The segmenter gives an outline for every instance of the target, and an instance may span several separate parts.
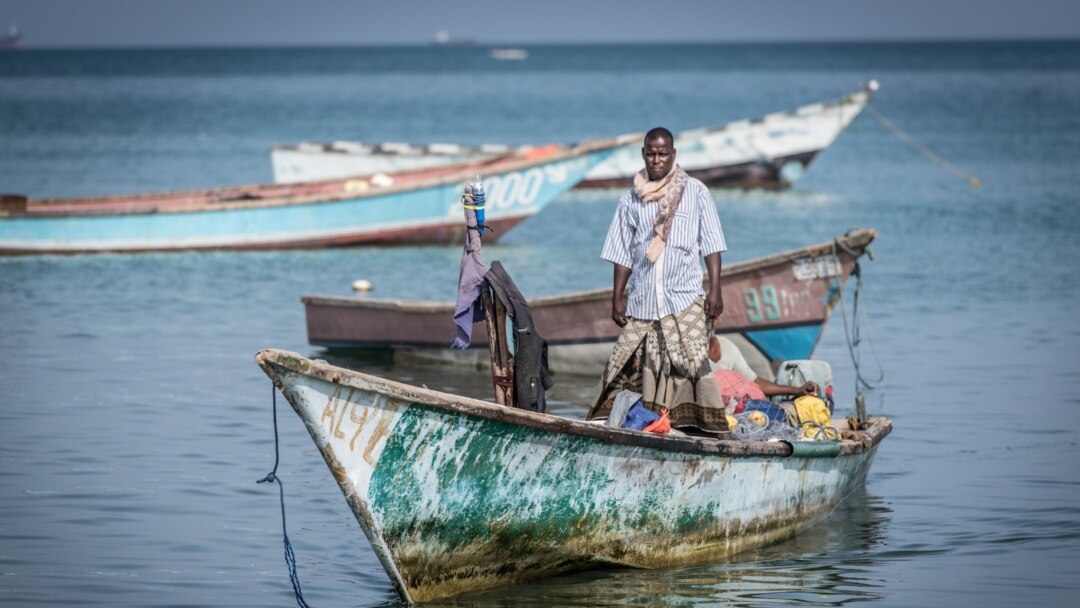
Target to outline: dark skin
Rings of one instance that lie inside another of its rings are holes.
[[[661,135],[647,140],[642,150],[646,173],[650,181],[658,180],[669,174],[675,165],[676,151],[670,138]],[[721,271],[721,254],[717,252],[704,257],[709,277],[709,287],[706,294],[704,308],[710,327],[724,310],[720,283]],[[619,327],[623,327],[627,324],[625,294],[625,289],[632,271],[629,267],[614,264],[612,318]]]

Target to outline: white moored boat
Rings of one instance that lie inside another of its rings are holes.
[[[812,104],[750,120],[742,120],[713,127],[680,132],[675,136],[680,165],[692,175],[711,185],[742,187],[785,187],[795,182],[819,153],[828,147],[862,110],[878,88],[877,81],[869,81],[862,90],[831,101]],[[324,144],[307,143],[274,146],[271,153],[275,180],[282,183],[337,178],[380,171],[387,172],[416,167],[430,167],[475,158],[510,153],[513,149],[500,145],[467,147],[450,144],[419,146],[397,143],[368,144],[348,141],[338,141]],[[643,133],[631,133],[614,138],[625,143],[604,162],[591,169],[577,187],[625,187],[632,175],[641,168],[640,146]]]

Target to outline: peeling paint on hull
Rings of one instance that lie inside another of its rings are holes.
[[[530,580],[588,566],[607,564],[648,568],[711,560],[787,538],[821,518],[864,479],[879,442],[891,429],[891,422],[879,418],[861,442],[844,441],[836,458],[791,457],[791,445],[654,436],[523,411],[390,382],[279,351],[266,350],[256,358],[306,424],[380,560],[404,600],[418,602]]]

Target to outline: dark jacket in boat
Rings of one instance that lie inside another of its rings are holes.
[[[515,404],[518,408],[541,412],[546,410],[545,391],[554,385],[548,370],[548,346],[546,340],[536,331],[528,304],[499,261],[494,261],[484,277],[496,296],[506,309],[513,322]]]

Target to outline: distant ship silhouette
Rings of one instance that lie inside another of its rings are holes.
[[[0,38],[0,49],[12,49],[19,48],[22,40],[22,36],[16,24],[13,22],[7,34]]]
[[[470,46],[475,44],[475,39],[471,37],[452,37],[448,31],[444,30],[441,30],[436,32],[431,43],[436,46]]]

